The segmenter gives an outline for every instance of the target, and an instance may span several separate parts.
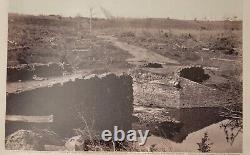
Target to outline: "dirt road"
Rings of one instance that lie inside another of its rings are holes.
[[[7,83],[6,92],[8,93],[12,93],[20,91],[26,91],[31,90],[42,87],[50,86],[57,83],[63,83],[70,80],[74,81],[74,79],[78,78],[82,78],[85,76],[89,75],[90,73],[85,70],[81,70],[83,71],[78,71],[73,74],[61,76],[56,77],[52,77],[47,79],[46,78],[42,80],[34,80],[18,82],[13,82]]]
[[[137,65],[143,63],[147,63],[151,62],[152,63],[169,64],[180,64],[177,61],[163,56],[154,52],[150,51],[146,50],[148,49],[143,48],[123,42],[120,41],[116,38],[112,36],[102,35],[98,35],[97,37],[105,40],[109,42],[113,43],[113,45],[125,51],[130,52],[128,53],[135,57],[127,59],[127,62]]]

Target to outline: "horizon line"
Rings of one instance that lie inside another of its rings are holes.
[[[202,21],[207,22],[205,21],[216,22],[223,22],[227,21],[234,22],[243,22],[243,19],[242,19],[238,17],[236,19],[232,19],[235,17],[225,17],[227,18],[223,20],[217,19],[200,19],[196,17],[192,19],[186,19],[176,18],[166,17],[168,18],[160,17],[139,17],[119,16],[113,16],[112,18],[98,17],[92,17],[92,19],[104,19],[108,20],[117,19],[161,19],[172,20],[189,21]],[[75,16],[70,16],[59,14],[34,14],[24,13],[12,12],[8,12],[8,16],[9,14],[13,14],[25,16],[58,16],[66,18],[91,18],[88,16],[83,16],[79,14],[73,15]],[[205,16],[204,18],[206,18]]]

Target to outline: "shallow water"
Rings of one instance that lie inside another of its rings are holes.
[[[193,109],[173,109],[169,111],[169,115],[173,118],[177,120],[177,123],[169,122],[163,122],[158,125],[158,130],[152,131],[150,136],[148,138],[146,143],[143,147],[149,150],[159,151],[188,152],[199,152],[199,145],[196,143],[200,143],[206,132],[209,140],[205,142],[210,145],[210,152],[222,153],[238,153],[242,152],[242,130],[241,126],[233,126],[239,122],[223,118],[219,116],[220,109],[216,108],[195,108]]]
[[[148,139],[144,147],[149,148],[153,145],[155,144],[155,149],[157,149],[157,151],[164,151],[183,152],[187,152],[185,151],[192,152],[199,152],[198,149],[198,145],[197,143],[201,141],[201,139],[204,135],[204,133],[207,133],[209,137],[211,143],[213,143],[211,146],[211,152],[221,152],[226,153],[224,152],[233,153],[237,153],[242,152],[242,132],[240,132],[236,138],[235,138],[233,143],[230,143],[230,141],[227,141],[226,136],[224,132],[224,130],[219,127],[221,123],[224,123],[229,120],[224,120],[224,121],[214,124],[211,125],[188,135],[185,140],[184,140],[180,143],[161,137],[155,136],[156,135],[151,135]]]

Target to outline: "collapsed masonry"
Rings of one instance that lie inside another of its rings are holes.
[[[177,71],[177,75],[176,75],[180,82],[181,86],[180,93],[180,97],[179,102],[180,100],[180,107],[190,108],[197,107],[219,107],[224,105],[227,104],[227,95],[223,92],[217,89],[209,87],[201,83],[211,78],[209,77],[211,76],[205,73],[205,69],[201,66],[186,66],[188,67],[181,68]]]
[[[42,87],[17,93],[11,93],[7,94],[7,104],[6,115],[13,115],[36,116],[44,116],[53,115],[53,123],[27,123],[6,121],[6,135],[8,135],[19,129],[28,129],[33,127],[44,128],[50,128],[60,135],[67,136],[71,136],[73,132],[73,129],[80,128],[89,130],[94,135],[100,135],[101,132],[106,129],[112,130],[115,125],[126,131],[131,129],[131,121],[133,109],[132,102],[133,104],[133,99],[132,78],[125,74],[120,75],[110,74],[104,74],[99,76],[95,75],[76,79],[73,81],[70,80],[66,82],[53,84],[52,86]]]
[[[200,82],[204,81],[210,76],[205,73],[203,68],[199,66],[192,66],[190,67],[186,67],[178,69],[175,74],[174,78],[170,79],[163,77],[157,77],[156,80],[152,80],[141,82],[134,81],[134,96],[135,104],[137,105],[154,107],[167,108],[186,108],[215,107],[219,107],[226,104],[227,102],[225,95],[225,93],[217,89],[212,88],[202,84]],[[140,75],[142,78],[146,76],[150,76],[152,77],[157,76],[152,73],[148,72],[149,73],[144,73]],[[176,82],[180,86],[176,88]]]
[[[33,64],[24,64],[16,66],[11,66],[7,67],[7,81],[9,82],[13,82],[21,80],[21,81],[25,81],[32,80],[35,76],[38,77],[45,78],[58,76],[62,76],[64,72],[72,72],[72,68],[67,64],[53,63],[43,64],[35,63]]]

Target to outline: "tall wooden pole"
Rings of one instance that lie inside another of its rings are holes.
[[[93,12],[93,8],[90,8],[90,13],[89,24],[90,28],[89,26],[90,34],[92,31],[92,20]]]

